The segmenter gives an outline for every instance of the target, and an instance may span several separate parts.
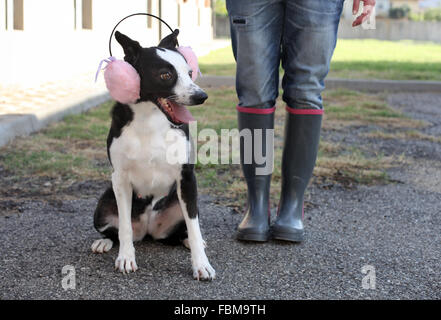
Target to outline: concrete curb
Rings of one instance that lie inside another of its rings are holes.
[[[105,90],[92,94],[76,96],[69,99],[62,104],[58,103],[53,105],[48,106],[41,110],[32,114],[14,114],[0,115],[0,146],[3,146],[16,137],[30,134],[43,128],[50,123],[58,121],[67,115],[81,113],[110,99],[109,95]]]
[[[354,79],[341,79],[329,78],[324,82],[327,89],[343,88],[353,90],[371,92],[441,92],[441,82],[435,81],[421,81],[405,80],[401,81],[393,80],[376,80]],[[235,86],[235,77],[229,76],[204,76],[198,79],[197,83],[203,87],[205,87]]]

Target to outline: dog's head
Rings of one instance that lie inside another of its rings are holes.
[[[115,38],[122,47],[125,55],[124,60],[133,66],[140,76],[140,101],[153,101],[161,111],[167,116],[168,120],[177,125],[187,123],[193,119],[190,113],[185,106],[202,104],[207,98],[207,94],[198,86],[192,80],[192,71],[185,59],[177,50],[177,36],[180,31],[176,30],[162,40],[157,47],[142,48],[138,42],[119,32],[115,32]]]

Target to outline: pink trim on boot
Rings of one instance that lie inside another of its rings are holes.
[[[236,107],[237,111],[238,111],[242,113],[263,114],[271,114],[275,112],[276,108],[277,107],[262,109],[257,108],[253,108],[243,107],[238,106]]]
[[[324,110],[322,109],[295,109],[288,106],[286,106],[286,111],[292,114],[305,115],[322,115],[324,114]]]

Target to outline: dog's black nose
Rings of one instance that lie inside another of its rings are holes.
[[[192,104],[194,105],[198,105],[204,103],[204,101],[208,98],[207,94],[203,91],[198,91],[198,92],[194,94],[191,96]]]

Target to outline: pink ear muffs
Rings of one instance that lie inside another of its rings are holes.
[[[101,61],[96,74],[95,81],[96,82],[103,63],[107,63],[104,74],[106,86],[112,98],[121,103],[128,104],[135,103],[140,97],[140,76],[131,64],[121,60],[118,60],[112,56],[111,44],[114,33],[119,24],[130,17],[137,16],[148,16],[156,19],[165,24],[172,33],[175,31],[162,19],[152,14],[146,13],[135,13],[125,17],[118,22],[113,29],[110,35],[109,42],[109,47],[110,57]],[[182,54],[192,70],[192,80],[195,81],[200,71],[198,65],[197,57],[191,47],[186,47],[180,46],[176,43],[179,46],[177,50]]]
[[[94,81],[96,81],[103,63],[107,61],[107,65],[105,68],[104,77],[106,85],[111,97],[118,102],[125,104],[135,103],[140,97],[140,77],[136,70],[128,63],[122,60],[118,60],[113,57],[101,61]]]
[[[200,71],[198,65],[198,60],[196,55],[190,46],[179,46],[177,49],[184,57],[188,64],[192,70],[192,79],[194,82],[197,78]]]
[[[101,61],[94,81],[96,81],[103,64],[105,61],[107,64],[104,74],[105,83],[111,97],[120,103],[127,104],[135,103],[140,97],[140,76],[132,65],[122,60],[119,60],[113,57],[108,57],[110,58]],[[195,81],[200,72],[199,70],[197,57],[191,47],[186,47],[180,46],[177,50],[183,55],[192,70],[192,80]]]

